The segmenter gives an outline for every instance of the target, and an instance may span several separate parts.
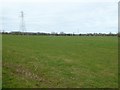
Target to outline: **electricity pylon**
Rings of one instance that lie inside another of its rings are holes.
[[[21,16],[20,14],[21,19],[20,26],[20,30],[22,33],[26,32],[26,30],[24,18],[24,13],[25,12],[21,11]]]

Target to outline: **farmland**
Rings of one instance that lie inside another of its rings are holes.
[[[3,35],[2,38],[2,53],[3,71],[2,69],[3,78],[2,85],[3,83],[3,88],[26,88],[24,87],[31,88],[84,88],[113,88],[118,87],[118,40],[116,36],[62,36],[38,36],[16,35]]]

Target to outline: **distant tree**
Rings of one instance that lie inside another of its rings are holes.
[[[60,35],[65,36],[66,34],[64,32],[60,32]]]
[[[55,32],[51,32],[51,35],[57,35],[55,36],[59,35]]]
[[[111,36],[112,34],[110,31],[108,35]]]

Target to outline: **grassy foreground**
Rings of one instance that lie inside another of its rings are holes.
[[[118,46],[117,48],[118,42],[117,37],[98,37],[100,36],[93,37],[88,36],[90,37],[83,36],[85,37],[70,36],[64,37],[66,36],[57,36],[59,37],[53,36],[30,36],[4,35],[2,36],[3,40],[3,48],[2,53],[3,53],[2,57],[3,61],[3,88],[20,88],[24,87],[29,88],[58,88],[56,87],[67,88],[75,87],[82,88],[113,88],[118,87]]]

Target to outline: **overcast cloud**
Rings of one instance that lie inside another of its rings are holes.
[[[25,15],[25,22],[27,31],[40,32],[60,32],[62,31],[68,33],[81,33],[98,32],[107,33],[111,32],[116,33],[118,32],[117,28],[118,16],[118,4],[117,0],[73,0],[68,0],[70,1],[64,0],[59,0],[56,2],[57,0],[41,0],[17,0],[17,2],[14,0],[3,0],[2,3],[1,8],[2,6],[2,14],[0,15],[2,22],[3,29],[6,31],[17,31],[19,30],[20,22],[20,12],[23,11],[24,11]]]

